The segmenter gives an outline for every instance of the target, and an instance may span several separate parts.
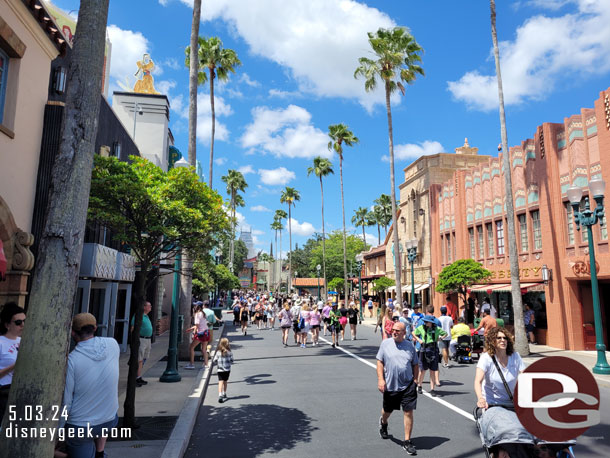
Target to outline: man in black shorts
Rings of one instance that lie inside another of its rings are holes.
[[[398,321],[393,323],[392,332],[392,339],[385,339],[382,343],[376,356],[377,362],[378,390],[383,394],[383,405],[380,420],[380,434],[383,439],[388,439],[388,420],[392,412],[401,408],[404,412],[404,424],[405,440],[402,448],[410,455],[416,455],[417,452],[411,440],[411,435],[413,423],[413,411],[416,407],[417,397],[416,382],[419,370],[417,353],[412,343],[406,339],[406,328],[404,324]]]

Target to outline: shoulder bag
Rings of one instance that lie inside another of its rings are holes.
[[[513,396],[507,383],[505,379],[501,369],[496,359],[495,354],[493,357],[492,355],[492,360],[501,378],[502,382],[512,404],[513,401],[514,402]]]

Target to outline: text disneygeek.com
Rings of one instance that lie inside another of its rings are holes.
[[[94,428],[89,425],[76,428],[67,428],[51,427],[47,428],[43,427],[23,427],[11,423],[2,433],[7,438],[18,438],[22,439],[27,438],[35,439],[40,438],[52,441],[59,440],[61,443],[67,439],[75,439],[73,438],[83,439],[87,438],[92,439],[98,438],[127,439],[131,438],[131,428]]]

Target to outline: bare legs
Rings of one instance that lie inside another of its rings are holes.
[[[194,367],[195,350],[196,346],[200,343],[201,343],[201,351],[204,358],[204,364],[207,368],[208,364],[208,357],[207,346],[208,342],[201,342],[193,337],[193,340],[190,345],[190,365]]]
[[[282,327],[281,329],[282,331],[282,342],[285,346],[289,345],[287,343],[289,335],[290,328],[286,327]]]
[[[352,340],[356,340],[356,331],[357,325],[355,324],[350,324],[350,330],[351,338]]]
[[[413,411],[404,411],[404,425],[405,441],[410,440],[413,424]],[[387,424],[390,416],[392,412],[385,412],[382,408],[381,415],[381,420],[382,424]]]

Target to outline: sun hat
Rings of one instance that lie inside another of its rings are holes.
[[[434,316],[429,315],[425,315],[422,319],[424,322],[428,322],[431,323],[436,324],[436,321]]]

